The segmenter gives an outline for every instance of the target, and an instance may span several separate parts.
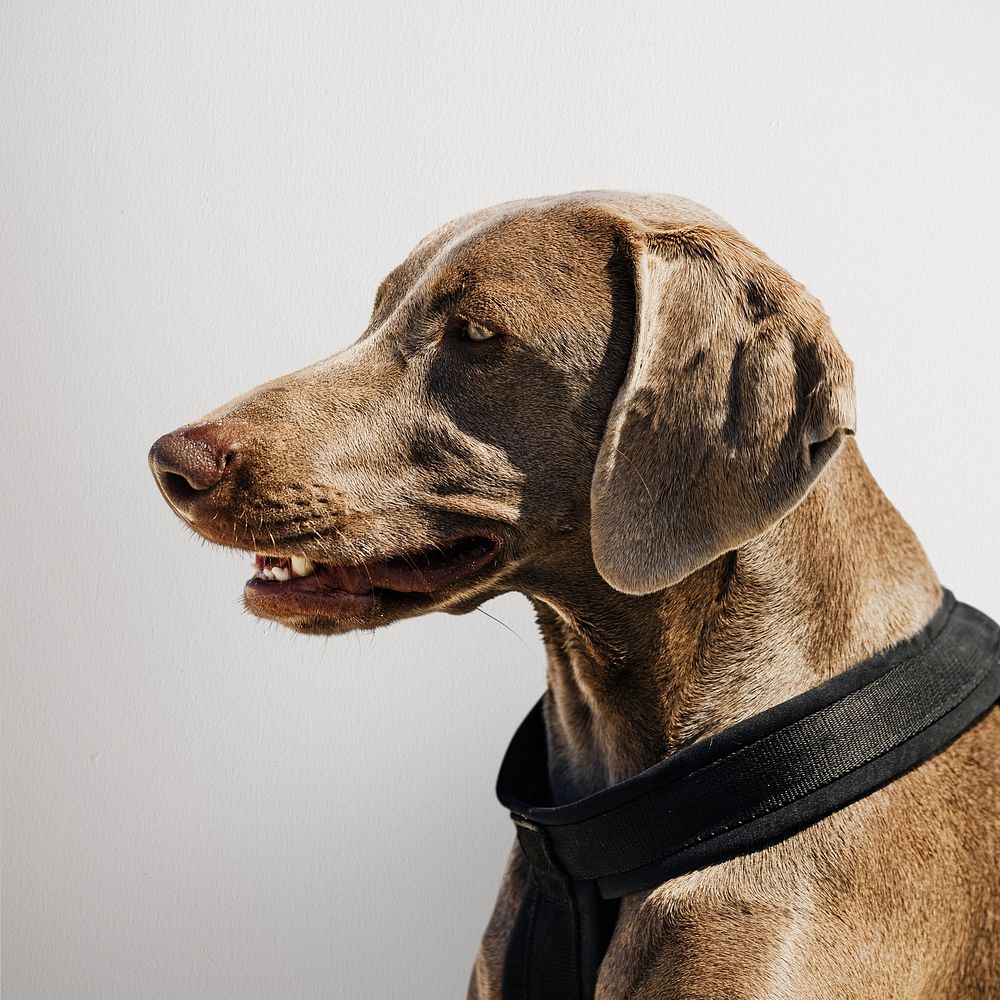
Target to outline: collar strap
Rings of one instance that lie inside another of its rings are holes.
[[[610,936],[608,900],[655,887],[670,878],[753,851],[788,836],[891,781],[948,744],[989,710],[1000,695],[1000,626],[945,590],[941,605],[923,631],[806,692],[671,755],[640,774],[575,802],[553,807],[549,790],[544,698],[534,706],[517,731],[504,757],[496,794],[511,813],[529,868],[528,884],[509,945],[504,975],[504,1000],[560,997],[569,1000],[592,998],[597,969]]]

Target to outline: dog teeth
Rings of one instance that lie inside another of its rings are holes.
[[[252,565],[256,578],[269,581],[286,582],[293,577],[304,577],[313,574],[317,568],[315,563],[307,557],[297,555],[280,559],[257,554]]]
[[[315,564],[307,557],[293,555],[290,560],[290,565],[292,574],[299,577],[303,577],[312,574],[315,570]]]

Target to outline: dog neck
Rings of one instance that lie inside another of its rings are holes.
[[[581,797],[635,774],[677,749],[791,697],[920,630],[942,599],[937,579],[915,535],[879,489],[851,439],[804,501],[767,533],[746,546],[726,554],[669,589],[638,598],[614,591],[590,568],[587,579],[564,577],[558,587],[531,594],[548,653],[548,725],[550,771],[556,804]]]

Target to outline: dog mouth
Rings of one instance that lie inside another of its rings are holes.
[[[327,631],[375,625],[390,617],[396,618],[410,606],[416,611],[439,601],[447,592],[495,562],[501,549],[498,540],[483,536],[467,536],[449,544],[395,555],[384,559],[354,564],[317,562],[304,555],[254,555],[254,576],[245,584],[244,603],[251,613],[308,631]]]

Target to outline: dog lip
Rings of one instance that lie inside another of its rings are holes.
[[[457,581],[467,577],[494,559],[499,552],[499,545],[493,539],[480,536],[469,536],[445,547],[404,554],[365,566],[369,581],[373,587],[398,593],[434,593]]]
[[[287,562],[291,556],[257,556],[258,573],[245,584],[244,598],[247,609],[261,617],[279,619],[316,615],[362,622],[392,618],[388,613],[396,604],[422,604],[455,584],[465,581],[497,561],[501,550],[500,540],[489,534],[466,535],[451,543],[358,564],[316,563],[313,571],[305,576],[279,574],[276,578],[261,577],[260,566],[276,562]]]

